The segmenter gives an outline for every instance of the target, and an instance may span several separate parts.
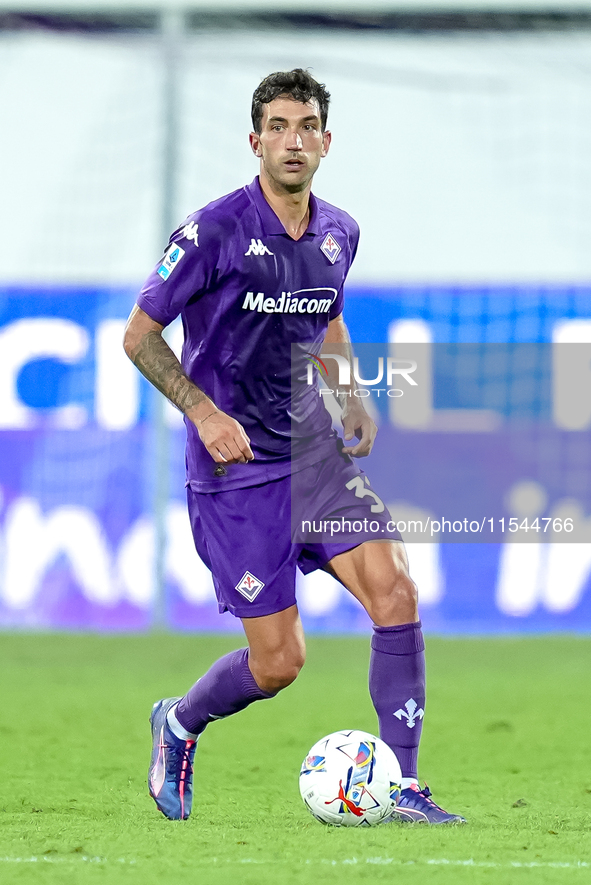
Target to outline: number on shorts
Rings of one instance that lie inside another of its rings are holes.
[[[382,513],[385,509],[385,505],[376,493],[365,485],[361,476],[357,476],[346,483],[346,488],[350,490],[354,489],[356,497],[361,499],[365,497],[370,497],[376,502],[370,506],[373,513]],[[366,477],[366,482],[369,483],[369,481]]]

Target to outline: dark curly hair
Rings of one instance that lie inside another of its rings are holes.
[[[274,72],[263,79],[253,94],[251,113],[253,128],[256,133],[260,135],[263,113],[263,106],[280,96],[288,96],[295,101],[305,103],[316,100],[319,106],[322,130],[326,130],[330,94],[323,84],[318,83],[307,71],[300,68],[296,68],[288,72]]]

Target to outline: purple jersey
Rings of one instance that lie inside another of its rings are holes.
[[[330,320],[342,313],[343,285],[356,252],[359,233],[357,223],[344,212],[310,194],[310,222],[304,235],[296,242],[289,235],[265,199],[257,178],[249,185],[218,200],[189,216],[172,236],[167,250],[142,289],[137,304],[155,321],[165,326],[181,314],[184,332],[182,362],[185,372],[220,408],[240,422],[250,438],[254,462],[226,465],[226,475],[216,476],[216,465],[204,446],[193,423],[187,420],[187,482],[195,492],[208,492],[251,486],[284,476],[326,456],[335,446],[335,434],[317,388],[302,382],[294,386],[293,378],[306,379],[307,354],[319,354]]]

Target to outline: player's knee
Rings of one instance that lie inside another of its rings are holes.
[[[257,661],[253,669],[256,682],[262,690],[273,694],[287,687],[295,681],[305,662],[305,651],[301,647],[288,651],[282,650],[278,653],[266,656],[261,662]]]
[[[415,622],[418,618],[418,598],[417,587],[408,574],[404,572],[399,572],[394,576],[382,580],[374,590],[368,612],[374,623],[383,626],[392,626],[396,624]]]

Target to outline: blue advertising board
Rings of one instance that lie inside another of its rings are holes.
[[[589,448],[591,417],[582,405],[591,399],[589,355],[584,349],[574,369],[564,369],[559,347],[591,340],[591,287],[455,287],[416,286],[348,290],[346,319],[355,342],[422,343],[431,374],[420,382],[423,427],[413,424],[399,401],[373,394],[370,403],[380,427],[375,452],[364,466],[404,533],[412,571],[421,595],[421,615],[427,629],[445,633],[591,629],[591,459]],[[184,429],[179,415],[169,406],[164,410],[169,442],[163,467],[151,419],[155,396],[125,355],[120,342],[135,292],[125,288],[11,288],[0,291],[0,628],[143,630],[151,624],[156,591],[154,498],[157,471],[165,471],[170,495],[162,516],[167,529],[164,612],[166,623],[174,629],[239,630],[231,615],[218,615],[211,577],[194,550],[186,510],[184,484]],[[367,618],[355,600],[326,573],[299,578],[298,598],[306,628],[324,632],[367,630]],[[363,377],[372,375],[371,357],[359,348]],[[458,375],[473,384],[456,384]],[[575,397],[560,393],[574,387]],[[467,520],[461,532],[452,526]]]

